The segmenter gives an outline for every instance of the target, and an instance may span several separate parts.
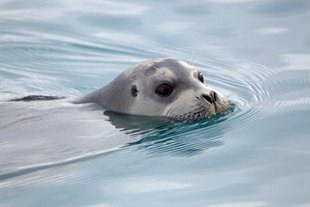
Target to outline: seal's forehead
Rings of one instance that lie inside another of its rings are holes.
[[[159,67],[161,68],[156,68],[156,72],[153,74],[152,75],[153,78],[155,76],[163,78],[164,77],[168,77],[174,79],[178,78],[177,77],[177,75],[174,71],[167,67]]]
[[[155,73],[169,72],[168,71],[169,69],[172,73],[179,74],[186,73],[192,70],[196,70],[196,69],[185,62],[183,61],[172,59],[155,59],[155,60],[148,62],[146,69],[145,67],[145,72],[147,75],[151,75]]]
[[[157,58],[159,59],[148,60],[135,65],[127,70],[123,72],[123,76],[124,76],[128,79],[137,79],[137,77],[141,77],[157,75],[160,74],[160,76],[165,76],[162,74],[171,75],[173,74],[177,77],[187,76],[186,74],[190,73],[194,70],[198,70],[183,61],[178,60],[174,59],[164,58]]]
[[[164,67],[173,69],[176,68],[176,69],[179,68],[188,68],[191,66],[189,65],[183,61],[178,60],[174,59],[161,59],[161,61],[156,61],[152,64],[158,68]]]

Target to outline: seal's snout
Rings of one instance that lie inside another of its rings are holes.
[[[216,102],[217,98],[217,96],[216,92],[213,91],[209,94],[202,94],[202,97],[211,104],[214,104],[212,103]]]

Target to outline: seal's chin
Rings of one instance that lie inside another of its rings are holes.
[[[180,113],[176,114],[176,113],[168,115],[168,117],[174,120],[178,121],[189,122],[198,121],[204,119],[208,119],[213,117],[216,115],[221,113],[229,108],[230,104],[229,102],[225,100],[220,100],[222,101],[217,101],[211,104],[206,104],[205,102],[199,101],[192,107],[190,107],[188,111],[184,113]]]

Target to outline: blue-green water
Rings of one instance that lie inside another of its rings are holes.
[[[152,119],[139,121],[127,116],[121,117],[104,114],[99,109],[90,111],[86,106],[75,107],[64,105],[50,113],[50,106],[33,106],[31,115],[40,109],[45,116],[10,122],[23,113],[23,107],[17,115],[0,105],[1,126],[0,139],[0,206],[82,206],[99,207],[148,206],[247,207],[310,207],[310,26],[310,4],[308,0],[277,0],[273,1],[235,0],[177,1],[76,1],[70,0],[48,1],[35,1],[1,0],[0,5],[0,99],[36,94],[75,97],[102,87],[127,68],[143,60],[161,57],[172,57],[190,62],[203,72],[207,84],[221,92],[236,104],[234,111],[227,115],[216,119],[181,125],[167,125]]]

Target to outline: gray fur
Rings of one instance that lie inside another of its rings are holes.
[[[158,59],[150,60],[137,64],[126,70],[122,73],[106,86],[78,99],[75,103],[85,103],[94,102],[109,110],[123,113],[132,114],[158,116],[164,116],[178,119],[197,120],[209,117],[229,107],[229,105],[223,96],[218,93],[218,100],[211,104],[201,97],[202,94],[210,94],[213,90],[208,87],[197,79],[198,70],[182,61],[166,58],[160,58]],[[155,92],[157,86],[165,81],[176,85],[170,97],[159,97]],[[137,89],[137,93],[133,95],[132,90],[133,84]]]

